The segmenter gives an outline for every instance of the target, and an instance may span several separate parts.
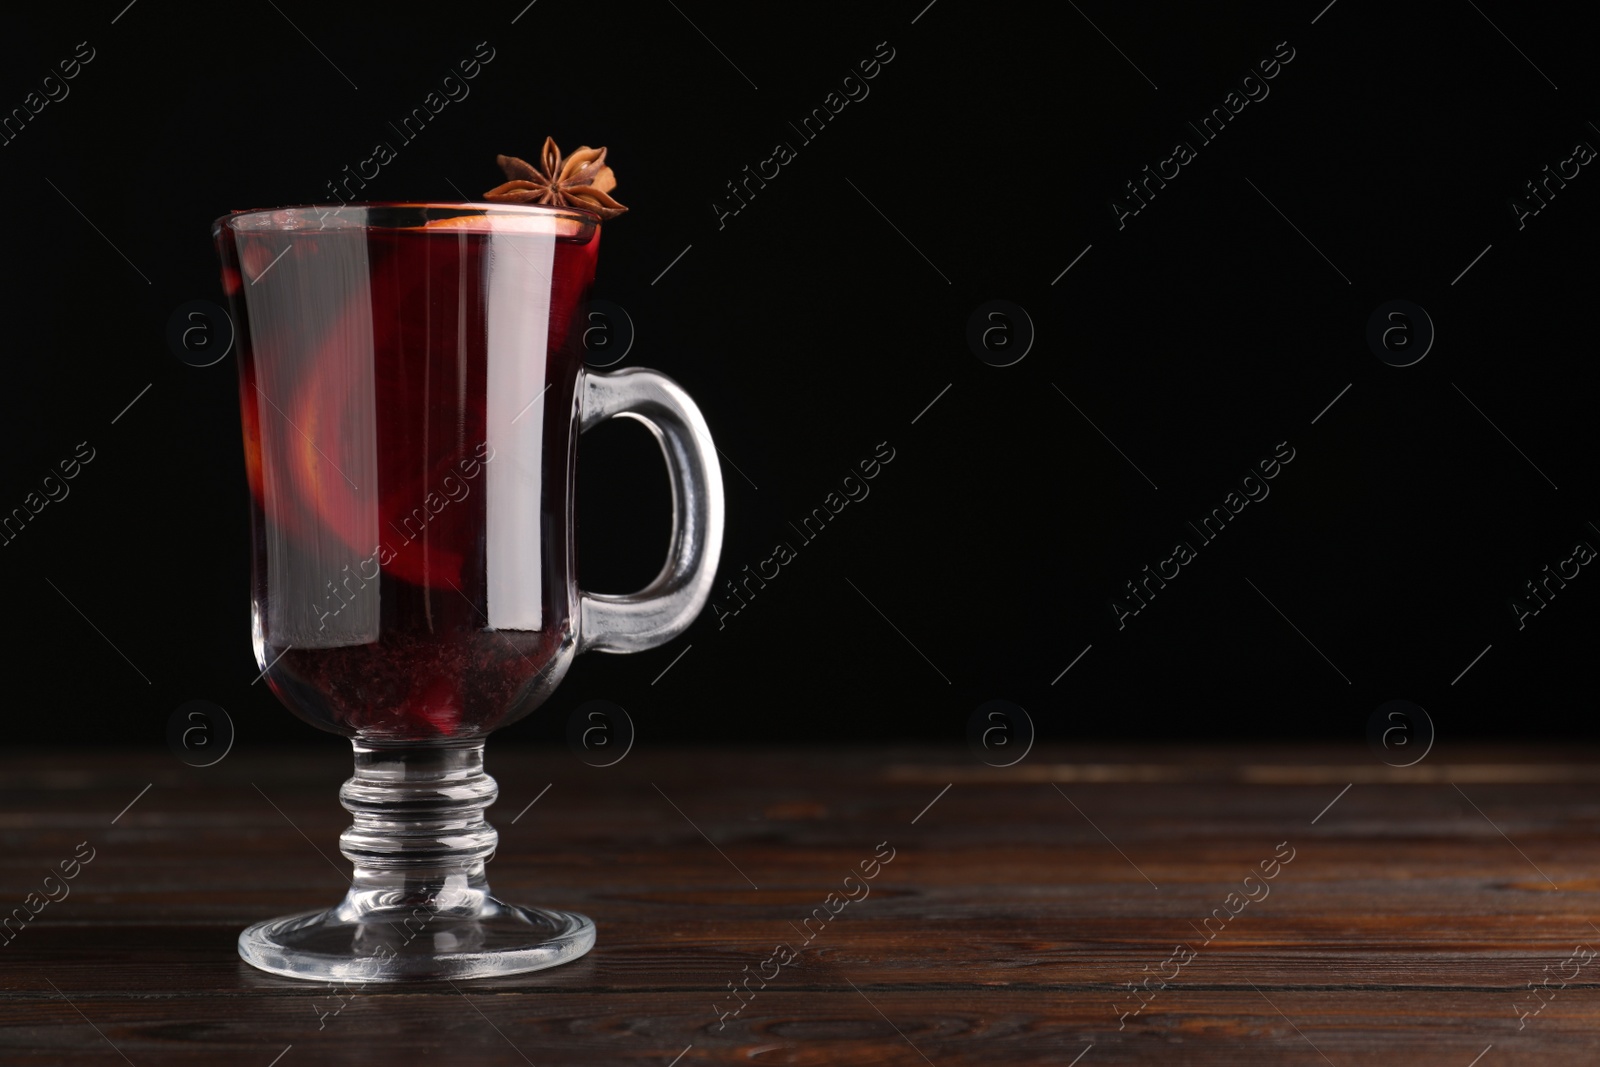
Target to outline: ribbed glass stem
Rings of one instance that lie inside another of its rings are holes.
[[[485,821],[484,811],[498,796],[496,781],[483,770],[483,745],[481,741],[422,747],[371,747],[355,742],[355,774],[340,789],[341,804],[354,816],[354,824],[340,836],[341,851],[354,865],[351,898],[363,898],[364,908],[420,905],[467,914],[480,908],[489,891],[483,868],[497,847],[498,833]]]

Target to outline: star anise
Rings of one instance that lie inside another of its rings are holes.
[[[577,206],[594,212],[604,219],[614,218],[628,209],[607,195],[617,185],[613,170],[605,163],[606,148],[583,146],[563,159],[553,137],[547,137],[541,152],[542,167],[536,167],[519,158],[498,154],[497,161],[509,180],[484,194],[484,200],[496,202],[533,203],[555,206]]]

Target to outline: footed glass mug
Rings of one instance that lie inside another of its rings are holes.
[[[255,967],[296,978],[373,981],[508,974],[554,966],[589,951],[594,924],[581,914],[502,903],[490,894],[484,870],[498,837],[483,815],[498,789],[482,767],[485,735],[531,712],[555,689],[579,651],[635,652],[663,644],[687,628],[710,596],[723,536],[722,482],[706,422],[681,387],[650,369],[598,374],[583,369],[582,310],[595,269],[600,220],[582,209],[522,205],[398,203],[240,212],[219,219],[213,229],[239,340],[240,396],[253,532],[252,633],[256,657],[273,692],[298,716],[353,740],[356,770],[339,794],[355,822],[340,838],[354,869],[350,891],[337,907],[258,923],[240,934],[239,954]],[[575,586],[574,460],[579,432],[616,415],[643,421],[662,445],[672,483],[673,523],[667,562],[648,588],[626,597],[591,594]]]

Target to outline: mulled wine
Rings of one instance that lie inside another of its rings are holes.
[[[255,213],[218,232],[225,280],[239,317],[241,402],[255,552],[254,641],[269,685],[292,710],[323,729],[377,742],[479,737],[533,709],[558,683],[574,654],[570,461],[548,465],[545,455],[571,457],[576,431],[573,400],[582,362],[579,310],[595,271],[599,226],[581,212],[489,215],[398,205],[364,208],[360,225],[327,208]]]

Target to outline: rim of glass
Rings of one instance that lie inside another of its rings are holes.
[[[237,210],[216,218],[211,232],[302,232],[333,229],[427,230],[434,223],[442,231],[454,228],[442,224],[449,219],[521,218],[541,218],[570,223],[572,227],[556,227],[560,236],[583,236],[597,228],[602,220],[598,214],[581,207],[534,204],[461,201],[375,201],[334,204],[303,204]],[[373,221],[373,212],[394,212],[393,220]]]

